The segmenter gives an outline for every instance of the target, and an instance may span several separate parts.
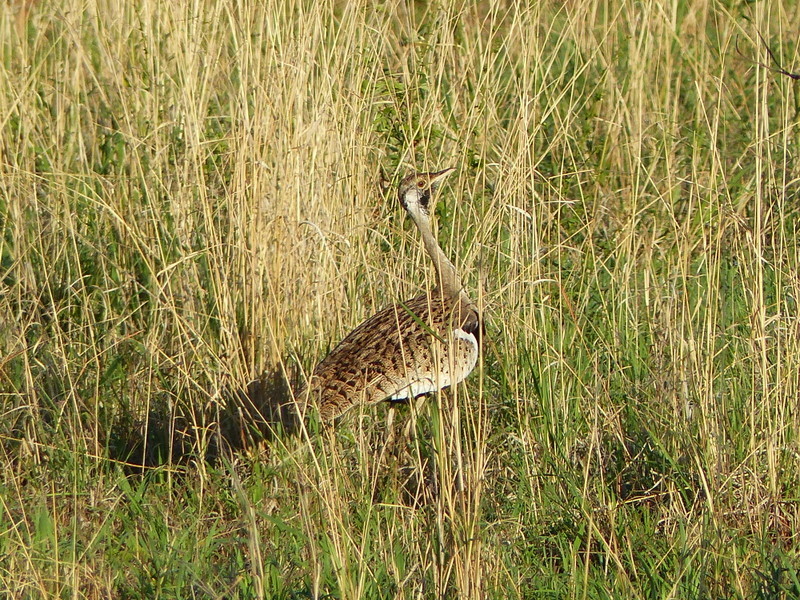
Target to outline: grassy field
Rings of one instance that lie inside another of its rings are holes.
[[[785,69],[799,71],[800,4],[779,1],[693,0],[495,2],[472,0],[361,2],[321,0],[201,1],[11,0],[0,5],[0,582],[7,598],[795,598],[800,594],[800,82],[772,70],[765,43]],[[440,192],[439,239],[486,316],[488,335],[480,368],[454,391],[405,406],[375,406],[349,414],[333,429],[266,436],[237,390],[262,373],[300,378],[355,325],[378,309],[433,287],[432,267],[395,196],[395,184],[408,170],[457,168]]]

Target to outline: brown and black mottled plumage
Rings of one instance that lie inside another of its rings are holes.
[[[480,317],[475,306],[467,296],[453,266],[437,244],[430,227],[431,197],[441,179],[453,170],[448,169],[434,173],[414,173],[402,180],[399,189],[399,200],[419,229],[424,245],[436,268],[438,284],[433,291],[418,296],[406,302],[387,307],[362,323],[342,340],[315,368],[307,388],[298,391],[298,402],[302,407],[307,403],[317,406],[322,420],[328,423],[356,405],[411,398],[438,390],[463,380],[472,370],[477,362],[481,331]]]

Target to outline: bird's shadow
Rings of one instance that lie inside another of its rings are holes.
[[[108,443],[109,456],[131,473],[141,473],[163,465],[181,465],[200,460],[213,465],[224,455],[255,449],[264,442],[296,434],[303,421],[291,390],[297,389],[296,377],[281,367],[264,370],[263,374],[242,387],[229,386],[217,394],[204,410],[174,402],[175,409],[169,410],[166,402],[157,403],[143,419],[123,418],[112,433]]]
[[[293,391],[299,388],[299,375],[279,367],[267,370],[244,386],[229,388],[218,394],[210,409],[199,411],[180,403],[171,411],[166,408],[168,402],[154,402],[162,407],[152,409],[144,420],[124,419],[117,424],[108,443],[109,458],[122,465],[129,476],[138,476],[157,471],[160,466],[181,467],[200,462],[214,466],[224,457],[239,453],[264,450],[265,443],[280,440],[286,442],[304,428],[304,416],[298,408]],[[430,445],[424,442],[419,448],[411,441],[412,433],[402,433],[408,422],[395,422],[393,433],[376,429],[367,443],[384,457],[377,473],[373,501],[384,502],[388,499],[416,509],[431,504],[439,494],[440,481]],[[410,403],[406,400],[391,402],[391,406],[397,408]],[[336,428],[332,426],[324,429],[331,434]]]
[[[130,419],[119,422],[108,443],[109,458],[122,465],[129,476],[140,476],[152,472],[157,475],[159,466],[179,467],[201,462],[214,466],[225,456],[264,449],[266,441],[287,440],[300,432],[304,426],[304,416],[298,408],[293,391],[298,388],[298,375],[279,368],[267,369],[262,375],[240,388],[231,387],[218,394],[219,399],[206,411],[173,409],[170,413],[165,402],[157,403],[163,407],[151,410],[145,419],[136,420]],[[407,422],[397,422],[393,433],[386,438],[387,431],[375,431],[367,445],[386,451],[377,452],[385,457],[376,476],[373,502],[384,502],[388,499],[416,509],[431,504],[439,494],[440,483],[431,448],[426,443],[415,451],[408,435],[401,433]],[[405,400],[391,402],[391,406],[399,407],[410,403]],[[333,432],[336,427],[327,427],[324,431]]]

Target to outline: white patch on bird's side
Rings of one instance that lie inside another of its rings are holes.
[[[402,381],[398,382],[400,389],[388,398],[393,401],[409,399],[425,394],[432,393],[449,386],[463,381],[476,366],[479,354],[478,344],[475,335],[458,328],[453,331],[453,339],[451,343],[451,348],[454,353],[453,358],[443,358],[443,368],[437,372],[417,370],[408,374],[409,376]],[[451,367],[454,371],[451,377]]]
[[[414,398],[418,396],[437,391],[439,389],[435,384],[433,379],[430,373],[423,375],[417,373],[413,382],[403,387],[396,393],[389,397],[389,400],[394,401],[410,399]]]
[[[473,333],[466,332],[462,329],[458,328],[453,331],[454,337],[467,343],[468,345],[468,350],[463,356],[465,362],[462,367],[457,373],[455,383],[463,381],[467,376],[476,366],[479,355],[479,349],[476,337]]]

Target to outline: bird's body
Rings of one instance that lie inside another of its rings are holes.
[[[330,422],[355,405],[376,403],[385,400],[402,400],[433,392],[462,381],[474,368],[478,360],[481,328],[478,311],[462,288],[452,263],[445,257],[434,238],[429,223],[429,203],[431,195],[440,178],[449,173],[449,169],[437,173],[413,174],[405,178],[400,186],[400,200],[420,230],[426,248],[436,267],[439,285],[429,293],[422,294],[406,302],[387,307],[362,323],[345,337],[316,367],[306,388],[298,393],[298,401],[304,405],[307,401],[317,406],[322,422]]]

